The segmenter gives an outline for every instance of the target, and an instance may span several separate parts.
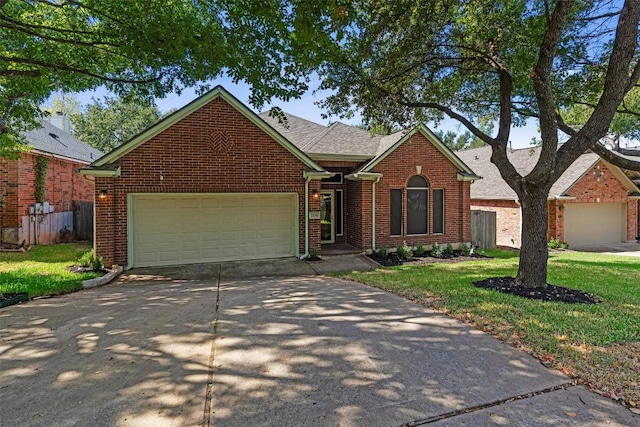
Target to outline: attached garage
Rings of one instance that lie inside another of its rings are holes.
[[[614,243],[620,242],[626,240],[626,204],[622,203],[568,203],[564,205],[564,226],[565,240],[571,247],[575,247],[595,244]]]
[[[294,193],[234,193],[230,194],[130,194],[128,202],[129,234],[128,246],[130,267],[158,266],[238,260],[261,259],[296,256],[298,245],[298,195]]]

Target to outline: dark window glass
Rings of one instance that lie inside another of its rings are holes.
[[[410,178],[408,183],[407,196],[407,234],[428,234],[428,182],[424,177],[417,175]]]
[[[424,188],[428,187],[427,181],[424,177],[416,175],[411,178],[408,183],[408,187],[415,187]]]
[[[428,230],[427,226],[428,222],[428,189],[410,189],[407,190],[407,234],[427,234]]]
[[[444,233],[444,189],[437,189],[433,191],[433,233]]]
[[[335,205],[335,229],[336,235],[343,235],[343,190],[336,190]]]
[[[391,189],[390,192],[391,201],[390,224],[390,235],[402,235],[402,194],[402,190],[398,189]]]

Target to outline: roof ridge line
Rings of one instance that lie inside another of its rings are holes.
[[[312,148],[319,143],[322,138],[327,135],[332,128],[339,122],[335,122],[327,126],[326,126],[324,130],[315,136],[306,144],[302,147],[301,146],[301,150],[305,151]]]

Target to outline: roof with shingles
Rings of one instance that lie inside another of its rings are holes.
[[[305,152],[311,154],[350,155],[372,158],[376,156],[382,137],[378,135],[373,135],[365,130],[339,122],[325,126],[303,119],[289,113],[284,113],[286,120],[286,125],[279,122],[277,118],[269,116],[269,111],[258,114],[259,116],[280,133]]]
[[[40,127],[30,130],[22,132],[22,136],[27,144],[34,147],[34,149],[40,152],[47,153],[76,160],[82,163],[88,164],[100,158],[103,154],[101,151],[79,140],[72,135],[41,119]]]
[[[490,162],[491,147],[484,146],[479,148],[457,151],[456,155],[484,179],[475,182],[471,187],[471,199],[477,199],[517,200],[516,194],[502,178],[496,166]],[[596,153],[585,153],[578,158],[561,176],[552,187],[549,194],[550,198],[566,195],[570,188],[600,159]],[[523,176],[531,172],[538,160],[541,150],[538,146],[529,148],[519,149],[508,151],[508,158],[519,173]]]
[[[270,111],[266,111],[258,114],[258,116],[292,143],[301,150],[308,145],[323,132],[327,131],[327,127],[293,115],[285,113],[286,123],[280,123],[277,117],[270,116]]]

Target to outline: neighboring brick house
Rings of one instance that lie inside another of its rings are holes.
[[[18,160],[9,160],[0,158],[0,237],[2,243],[18,244],[24,241],[33,244],[54,243],[68,237],[67,233],[59,233],[63,230],[73,231],[73,203],[79,201],[93,202],[94,183],[80,174],[79,170],[102,156],[102,152],[80,141],[68,133],[42,120],[41,127],[22,133],[24,141],[34,149],[22,154]],[[39,158],[47,159],[44,183],[44,204],[36,204],[36,171]]]
[[[548,208],[548,224],[547,237],[565,241],[572,247],[588,246],[594,244],[622,242],[635,239],[638,234],[638,201],[640,190],[621,169],[606,162],[594,153],[586,153],[579,157],[565,172],[551,188],[547,204]],[[491,148],[487,146],[479,148],[461,151],[455,153],[484,178],[471,186],[471,210],[496,211],[496,244],[501,246],[520,247],[521,223],[520,206],[516,194],[501,177],[496,166],[490,162]],[[524,175],[530,172],[538,160],[540,148],[535,147],[509,151],[508,157],[518,172]]]
[[[217,87],[98,160],[82,172],[96,179],[96,253],[104,258],[105,263],[133,267],[295,256],[306,257],[312,249],[335,243],[346,243],[362,251],[408,244],[450,243],[456,245],[470,241],[469,191],[471,181],[479,178],[425,127],[384,137],[373,137],[366,131],[339,123],[326,127],[287,114],[287,127],[265,114],[257,115],[221,87]]]

